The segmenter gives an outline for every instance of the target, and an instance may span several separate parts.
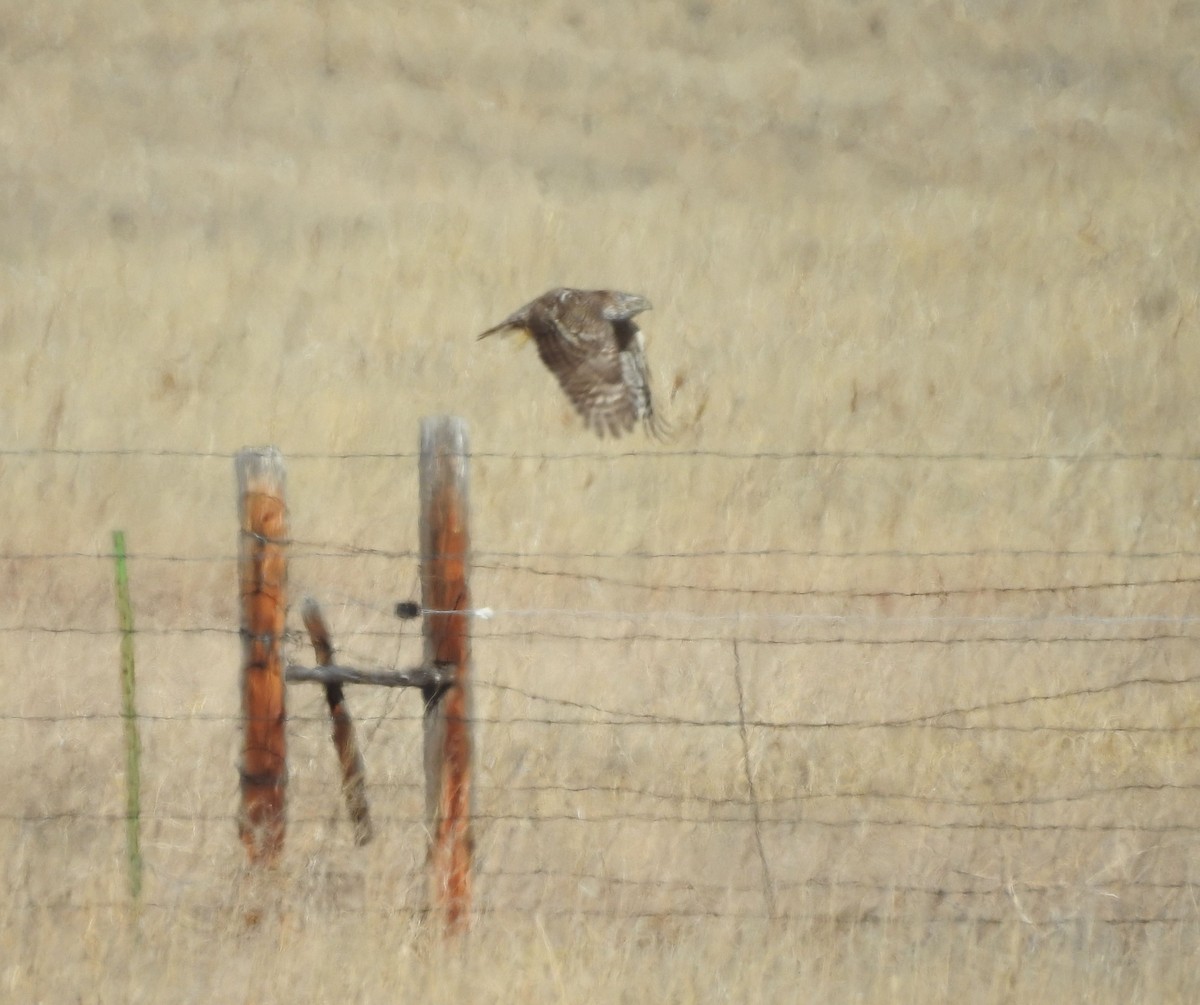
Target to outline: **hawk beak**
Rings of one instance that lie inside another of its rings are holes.
[[[645,297],[640,295],[623,293],[618,295],[616,304],[604,309],[602,314],[608,321],[626,320],[644,311],[652,309],[652,303]]]

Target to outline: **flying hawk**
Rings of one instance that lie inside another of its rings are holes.
[[[555,376],[578,413],[596,434],[618,436],[630,431],[639,419],[648,433],[661,439],[668,428],[654,412],[644,351],[644,338],[633,318],[652,306],[644,296],[616,291],[556,288],[525,305],[497,325],[478,335],[479,339],[498,333],[526,330],[535,340],[540,359]]]

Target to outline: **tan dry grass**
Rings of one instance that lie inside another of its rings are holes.
[[[324,458],[323,454],[412,449],[421,414],[462,413],[481,453],[611,452],[613,460],[475,459],[474,540],[482,552],[569,553],[797,548],[791,559],[522,559],[480,555],[475,597],[498,608],[629,612],[620,620],[509,615],[480,628],[479,694],[481,919],[465,958],[449,960],[412,916],[423,897],[412,696],[351,695],[365,730],[380,839],[362,854],[349,849],[316,695],[293,696],[292,834],[266,922],[241,929],[240,851],[233,837],[236,639],[146,630],[234,624],[231,563],[133,561],[145,725],[149,907],[139,929],[111,908],[121,893],[121,809],[122,757],[114,719],[55,720],[116,709],[111,635],[6,634],[10,710],[0,735],[11,778],[0,824],[10,892],[0,925],[5,993],[14,1000],[392,1000],[400,988],[436,1000],[1188,1000],[1195,997],[1191,805],[1196,747],[1190,688],[1121,682],[1188,677],[1192,643],[799,644],[813,639],[1146,634],[1154,623],[1036,622],[1041,616],[1191,615],[1191,587],[847,599],[644,589],[585,577],[708,588],[898,591],[1194,577],[1199,489],[1194,462],[1069,460],[1093,452],[1195,452],[1197,128],[1200,123],[1200,12],[1192,3],[939,3],[903,9],[819,1],[803,5],[488,5],[429,11],[380,4],[222,5],[35,4],[0,12],[0,364],[5,447],[216,450],[272,441],[289,453],[294,535],[301,541],[402,551],[415,545],[415,463]],[[590,443],[532,355],[470,338],[533,294],[557,283],[635,288],[657,303],[646,322],[660,389],[684,449],[1062,454],[1045,461],[816,459],[778,462],[615,456],[630,447]],[[209,558],[233,552],[232,476],[225,458],[4,456],[3,553],[97,551],[123,526],[136,553]],[[293,586],[321,597],[351,658],[391,663],[415,656],[415,640],[391,638],[390,602],[416,591],[413,563],[296,548]],[[889,722],[965,705],[989,707],[932,725],[1016,726],[1013,732],[904,727],[747,731],[768,859],[785,923],[719,916],[763,912],[762,867],[750,827],[722,822],[747,795],[737,729],[596,724],[613,716],[534,700],[496,685],[606,708],[736,722],[732,634],[791,643],[738,645],[750,720]],[[108,628],[114,623],[106,562],[5,561],[6,624]],[[713,637],[704,643],[504,637],[524,632]],[[519,721],[568,714],[594,722],[584,728]],[[796,612],[845,620],[800,626],[777,618]]]

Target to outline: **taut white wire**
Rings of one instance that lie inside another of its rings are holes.
[[[1022,624],[1030,625],[1071,624],[1111,625],[1156,624],[1189,625],[1200,624],[1200,617],[1154,614],[1119,616],[1095,615],[1050,615],[1038,617],[1023,616],[973,615],[894,616],[863,614],[838,614],[779,612],[750,612],[744,611],[709,614],[688,611],[654,610],[633,611],[543,608],[515,609],[481,607],[462,611],[422,609],[423,614],[444,615],[465,614],[483,619],[507,617],[531,618],[542,617],[568,617],[598,620],[614,620],[706,622],[772,621],[779,622],[844,624],[848,623],[927,624]]]

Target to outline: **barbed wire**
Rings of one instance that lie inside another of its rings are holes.
[[[893,559],[916,560],[998,558],[1035,558],[1131,560],[1187,560],[1200,558],[1199,549],[1146,550],[990,547],[943,550],[889,549],[840,550],[785,547],[752,547],[741,548],[653,551],[638,549],[619,551],[541,551],[475,549],[469,554],[473,569],[509,571],[611,582],[616,585],[653,589],[668,588],[723,592],[771,592],[754,588],[695,587],[691,584],[641,583],[597,573],[579,573],[568,570],[539,570],[520,563],[527,559],[550,559],[564,561],[625,561],[790,558],[834,560]],[[420,560],[423,555],[416,549],[283,539],[291,559],[357,559],[366,558]],[[1175,585],[1176,579],[1054,584],[983,584],[922,591],[917,596],[962,592],[1006,591],[1031,592],[1129,586]],[[109,550],[33,551],[0,552],[0,561],[25,562],[83,560],[112,562],[114,555]],[[238,555],[232,551],[190,555],[132,550],[125,555],[128,561],[175,563],[237,563]],[[848,593],[841,588],[827,592],[837,596],[906,596],[904,591],[880,590]],[[783,595],[809,595],[809,589],[783,590]],[[1198,577],[1180,577],[1179,584],[1195,583]],[[511,564],[486,561],[494,559],[512,559]]]
[[[715,895],[728,894],[753,896],[761,894],[761,888],[757,886],[678,879],[634,878],[574,870],[493,868],[484,866],[478,870],[479,875],[495,879],[527,880],[532,879],[562,880],[685,892],[700,892]],[[940,898],[955,897],[1009,897],[1004,883],[996,879],[987,888],[872,881],[818,876],[797,880],[775,881],[775,887],[781,891],[811,889],[856,889],[881,893],[917,894]],[[1042,883],[1022,882],[1018,884],[1022,892],[1035,894],[1060,892],[1065,889],[1083,892],[1154,890],[1164,892],[1194,892],[1197,884],[1189,882],[1165,883],[1134,878],[1107,880],[1085,885],[1066,883]]]
[[[849,549],[800,548],[789,546],[748,546],[741,548],[710,548],[661,550],[636,549],[601,551],[507,550],[485,549],[472,550],[470,559],[527,559],[639,561],[666,560],[699,560],[737,558],[888,559],[1080,558],[1147,560],[1200,558],[1200,550],[1179,547],[1168,550],[1132,550],[1088,548],[1006,547],[985,547],[933,550],[895,548]],[[289,552],[310,557],[348,558],[371,557],[390,559],[421,559],[421,552],[411,549],[395,549],[289,538],[285,543],[291,547],[308,548],[309,552]]]
[[[1146,588],[1200,584],[1200,576],[1163,577],[1144,580],[1107,580],[1092,582],[1046,584],[1003,584],[987,583],[914,590],[847,588],[801,588],[714,586],[674,581],[645,582],[597,573],[582,573],[563,570],[550,570],[519,564],[473,563],[472,570],[520,572],[536,576],[585,582],[593,582],[624,588],[655,592],[683,592],[718,595],[796,598],[800,597],[858,599],[919,599],[982,594],[1038,594],[1096,590]]]
[[[744,827],[760,834],[767,828],[801,831],[808,829],[862,832],[868,828],[976,833],[1109,835],[1113,834],[1200,835],[1200,821],[1183,820],[1133,821],[1126,818],[1083,822],[1049,819],[1043,821],[980,819],[933,820],[917,817],[879,816],[863,809],[842,817],[816,816],[810,807],[803,816],[763,812],[797,802],[864,800],[913,803],[919,806],[940,806],[946,809],[1025,812],[1031,807],[1053,807],[1134,792],[1152,794],[1167,790],[1193,794],[1200,785],[1121,785],[1042,798],[986,799],[938,799],[915,793],[830,792],[761,799],[732,797],[719,800],[680,795],[654,797],[670,804],[701,803],[709,812],[695,813],[658,808],[651,810],[610,808],[522,809],[474,812],[473,819],[477,824],[518,823],[524,826],[568,824],[590,826],[663,824]],[[67,808],[0,811],[0,822],[17,825],[123,825],[131,819],[128,813],[76,806]],[[138,817],[141,827],[176,824],[234,826],[239,816],[232,810],[213,811],[142,809]],[[288,827],[344,827],[340,811],[306,815],[289,814]],[[427,822],[422,813],[373,813],[376,823],[424,828]],[[607,788],[543,786],[536,791],[578,794],[614,794]],[[404,790],[417,798],[425,786],[417,782],[372,784],[372,788]],[[480,795],[510,796],[529,789],[481,784]],[[768,874],[768,886],[778,888],[779,884]],[[749,889],[762,894],[762,885]]]
[[[477,875],[484,878],[527,882],[531,880],[560,881],[601,884],[638,889],[714,895],[756,895],[762,891],[754,886],[682,879],[636,878],[576,870],[491,868],[485,865],[476,870]],[[879,893],[923,895],[938,898],[967,897],[1008,897],[1009,893],[1002,882],[996,881],[985,887],[973,887],[859,880],[816,876],[799,880],[781,881],[776,884],[781,891],[795,891],[811,889],[853,889]],[[1189,882],[1164,883],[1137,879],[1111,879],[1084,885],[1065,883],[1054,884],[1023,882],[1016,884],[1023,893],[1035,895],[1069,890],[1103,895],[1113,890],[1132,892],[1147,890],[1169,893],[1195,892],[1196,884]],[[92,902],[92,906],[104,907],[106,902]]]
[[[916,590],[911,589],[855,588],[851,586],[788,588],[776,586],[739,586],[711,585],[663,580],[644,582],[597,572],[578,572],[525,565],[520,562],[486,562],[472,561],[472,571],[525,573],[532,576],[608,585],[621,589],[741,597],[821,598],[825,597],[849,600],[916,600],[988,594],[1013,595],[1063,594],[1082,591],[1157,589],[1166,586],[1193,586],[1200,583],[1200,576],[1176,576],[1145,579],[1100,579],[1093,582],[1005,584],[1001,583],[975,583]],[[127,552],[127,561],[178,562],[182,564],[220,564],[239,561],[234,552],[206,555],[182,555],[148,552]],[[111,552],[0,552],[0,561],[68,561],[72,560],[113,561]],[[390,607],[355,597],[346,597],[341,601],[381,613],[390,613]],[[293,553],[293,558],[356,558],[356,554],[324,552]],[[389,558],[420,558],[415,552],[388,553]],[[1139,555],[1127,553],[1125,558],[1151,558],[1151,554]],[[1172,553],[1172,559],[1183,554]]]
[[[1114,463],[1143,462],[1192,463],[1200,460],[1200,454],[1186,451],[931,451],[889,451],[874,449],[741,450],[704,448],[682,449],[663,448],[659,450],[590,450],[555,452],[467,451],[466,456],[472,460],[526,461],[637,460],[691,459],[782,462],[821,460],[849,461],[952,462],[1024,463],[1033,462],[1084,463]],[[107,458],[180,459],[191,460],[232,460],[238,456],[238,451],[161,448],[76,448],[0,447],[0,457],[100,459]],[[285,460],[314,461],[373,461],[390,460],[411,461],[420,458],[419,450],[400,451],[285,452]]]
[[[1183,632],[1158,632],[1133,635],[980,635],[941,637],[932,636],[885,638],[873,638],[843,635],[787,638],[748,635],[740,632],[723,635],[670,635],[661,633],[630,631],[611,635],[547,630],[493,631],[475,634],[474,643],[496,640],[546,640],[597,643],[657,643],[696,644],[737,642],[742,644],[776,647],[852,646],[869,647],[921,646],[942,647],[997,645],[1143,644],[1176,641],[1200,641],[1200,635]],[[113,637],[122,634],[119,627],[84,627],[69,625],[18,624],[0,626],[0,634],[41,634],[55,636]],[[223,626],[138,627],[136,634],[161,637],[206,635],[240,637],[240,629]],[[396,638],[396,631],[361,629],[355,635],[366,638]],[[1132,623],[1147,619],[1131,619]]]
[[[1194,584],[1200,577],[1183,576],[1140,580],[1105,580],[1094,582],[1033,584],[984,583],[916,591],[840,588],[773,588],[706,586],[669,581],[644,583],[600,573],[539,569],[521,563],[529,559],[550,559],[562,561],[625,560],[639,561],[768,558],[802,558],[832,560],[898,559],[913,560],[999,558],[1027,558],[1094,559],[1142,561],[1185,560],[1200,558],[1200,550],[1180,548],[1164,551],[1139,551],[1108,549],[991,548],[944,550],[884,549],[850,550],[804,549],[786,547],[736,549],[588,551],[473,550],[469,556],[473,570],[522,572],[535,575],[595,581],[639,589],[791,596],[916,597],[983,592],[1048,592],[1090,589]],[[358,559],[365,558],[421,560],[420,551],[285,539],[291,559]],[[0,562],[39,562],[81,560],[112,562],[115,555],[108,550],[80,551],[0,552]],[[126,553],[127,561],[190,564],[237,563],[238,555],[232,551],[190,555],[132,550]],[[492,559],[512,559],[509,563]]]
[[[928,721],[926,716],[903,721],[784,722],[748,719],[745,725],[760,730],[787,731],[810,731],[911,729],[970,734],[1061,734],[1070,736],[1183,735],[1200,732],[1200,724],[1156,725],[1125,724],[1087,725],[1060,724],[965,724]],[[736,728],[738,722],[712,719],[689,720],[666,716],[641,719],[578,719],[513,715],[497,716],[473,715],[471,720],[474,725],[597,728]],[[54,725],[122,720],[121,712],[42,715],[34,714],[0,714],[0,722]],[[230,727],[243,725],[247,719],[238,713],[208,714],[192,713],[173,715],[138,713],[137,721],[150,724],[202,723]],[[379,715],[355,715],[355,720],[365,725],[374,725],[384,722],[421,722],[421,713],[391,712]],[[328,716],[288,714],[290,724],[328,724]],[[953,714],[940,711],[930,716]]]
[[[471,819],[477,823],[568,824],[591,826],[626,823],[643,824],[679,824],[713,826],[772,827],[800,830],[807,828],[860,831],[870,827],[911,830],[1022,833],[1141,834],[1200,834],[1200,822],[1170,821],[1161,823],[1118,821],[1079,823],[1057,821],[1041,823],[971,820],[934,821],[893,817],[854,816],[843,819],[785,816],[720,816],[678,813],[625,811],[587,812],[580,809],[557,812],[474,812]],[[0,823],[41,824],[70,822],[124,824],[130,819],[126,813],[77,808],[18,812],[0,811]],[[139,816],[141,823],[237,824],[236,812],[167,812],[142,809]],[[373,814],[376,823],[426,827],[425,814]],[[329,826],[340,821],[328,813],[310,816],[288,815],[288,826]]]
[[[965,705],[957,705],[906,716],[886,718],[783,720],[720,717],[702,718],[616,708],[544,694],[502,682],[476,679],[473,687],[513,693],[527,700],[600,715],[604,718],[515,715],[472,715],[472,722],[488,725],[510,724],[585,727],[665,727],[738,729],[743,725],[757,729],[786,731],[859,730],[910,728],[989,733],[1032,733],[1103,734],[1140,733],[1183,734],[1200,731],[1200,723],[1154,724],[1107,722],[1102,725],[1058,723],[1035,724],[947,723],[941,720],[1078,698],[1109,695],[1137,687],[1189,687],[1200,684],[1200,674],[1175,677],[1143,675],[1095,685],[1086,685]],[[0,722],[58,723],[118,720],[125,717],[120,711],[95,711],[87,712],[39,713],[0,712]],[[150,722],[208,722],[228,725],[244,723],[242,712],[138,713],[138,719]],[[420,712],[407,714],[391,711],[379,716],[355,715],[362,722],[421,720]],[[290,715],[289,721],[299,723],[327,723],[327,715]],[[381,669],[396,669],[388,665],[377,664]]]
[[[585,919],[662,922],[668,920],[759,921],[773,925],[802,923],[846,927],[850,920],[846,916],[811,910],[780,909],[773,917],[764,911],[703,908],[676,906],[641,910],[621,906],[552,908],[541,904],[507,905],[490,904],[473,906],[464,913],[474,921],[490,917],[513,917],[519,919]],[[870,911],[853,916],[853,925],[894,928],[910,924],[921,928],[938,927],[990,928],[1017,927],[1025,929],[1032,923],[1010,912],[1000,915],[893,913]],[[212,915],[213,905],[190,905],[175,901],[140,900],[133,906],[128,900],[84,901],[39,899],[13,905],[19,908],[61,913],[150,911],[170,913],[176,919],[193,909],[206,917]],[[1195,926],[1196,915],[1186,914],[1127,917],[1070,916],[1046,918],[1040,925],[1092,927],[1133,928],[1168,926]],[[429,908],[392,905],[373,907],[359,905],[341,910],[354,916],[410,919],[414,923],[427,921],[431,914]],[[237,905],[230,906],[236,917]]]

